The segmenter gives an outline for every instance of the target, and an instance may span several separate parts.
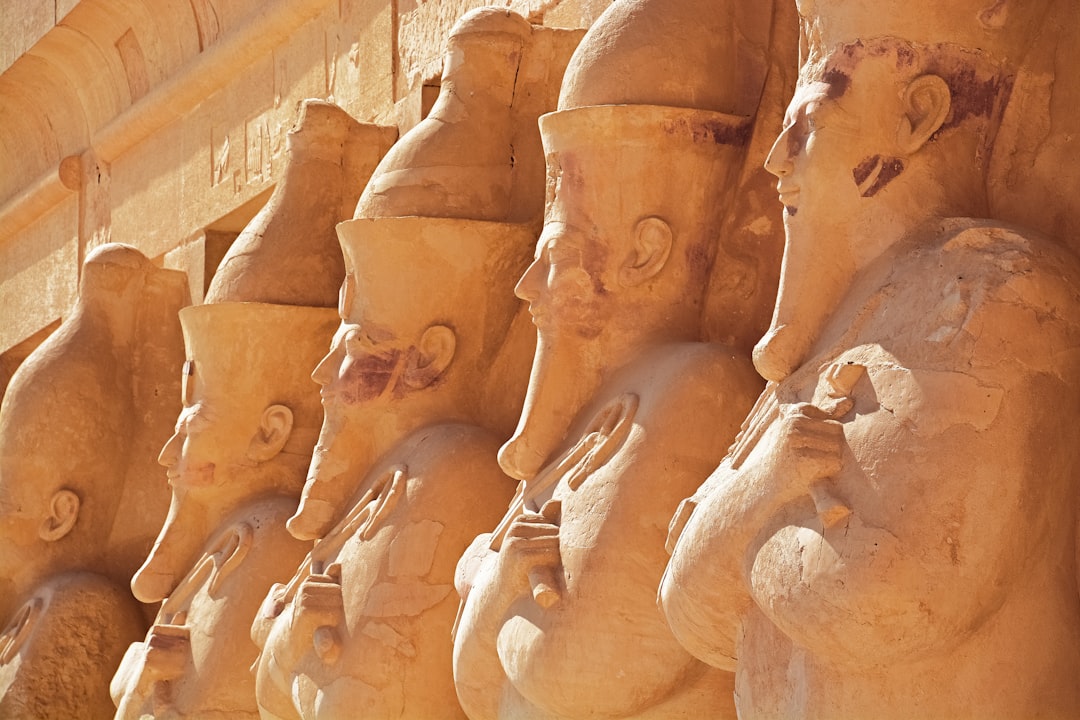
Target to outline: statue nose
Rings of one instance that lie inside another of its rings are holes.
[[[534,300],[538,297],[538,290],[537,285],[539,276],[541,272],[540,264],[541,260],[534,260],[525,271],[515,286],[514,292],[517,297],[523,300],[530,302]]]
[[[764,168],[769,172],[779,178],[785,177],[791,173],[792,169],[792,159],[789,150],[789,137],[790,128],[783,130],[774,143],[764,163]]]
[[[329,379],[327,374],[328,370],[328,363],[330,356],[326,355],[314,369],[311,374],[311,379],[316,383],[324,387],[328,383]]]
[[[169,439],[162,448],[159,454],[158,459],[159,464],[167,468],[174,466],[178,462],[179,452],[182,442],[179,432],[175,432]]]

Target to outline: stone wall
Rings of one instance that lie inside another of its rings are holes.
[[[285,134],[296,119],[299,101],[312,97],[333,100],[360,121],[396,125],[402,134],[419,121],[437,94],[442,46],[453,22],[484,0],[272,0],[47,0],[4,4],[0,11],[0,267],[0,386],[5,388],[12,370],[73,305],[81,262],[93,248],[110,241],[134,245],[158,265],[187,272],[193,302],[199,303],[225,246],[265,202],[281,175]],[[603,0],[515,0],[507,5],[536,23],[569,28],[588,27],[608,4]]]

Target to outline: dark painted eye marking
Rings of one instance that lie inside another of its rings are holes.
[[[862,197],[872,197],[902,173],[905,167],[903,160],[899,158],[888,158],[880,155],[876,155],[867,158],[852,170],[852,175]]]
[[[805,110],[801,110],[795,121],[790,127],[787,132],[788,157],[793,158],[799,154],[805,147],[808,133],[808,122],[805,114]]]
[[[830,68],[824,73],[823,80],[828,86],[827,97],[830,99],[836,99],[842,97],[847,91],[850,85],[851,80],[849,74],[837,68]]]
[[[401,350],[395,349],[385,354],[379,355],[366,355],[353,359],[345,375],[341,397],[348,405],[373,399],[383,394],[390,383],[401,357]]]

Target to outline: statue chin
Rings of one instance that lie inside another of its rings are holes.
[[[834,312],[843,302],[851,286],[855,273],[851,263],[846,261],[846,255],[839,250],[825,262],[822,257],[792,256],[790,246],[786,251],[777,302],[769,329],[754,348],[752,357],[755,368],[762,377],[771,382],[781,382],[803,365],[826,329]]]
[[[147,603],[159,602],[168,596],[175,587],[177,583],[175,575],[170,572],[160,572],[151,567],[154,556],[152,555],[133,577],[131,583],[133,595],[142,602]]]
[[[528,437],[521,435],[523,431],[519,430],[500,449],[498,453],[498,462],[502,470],[511,477],[518,480],[525,480],[530,479],[536,475],[546,458],[531,446]]]

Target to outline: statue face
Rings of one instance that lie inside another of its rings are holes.
[[[903,162],[897,157],[896,134],[901,117],[896,88],[897,77],[889,58],[864,58],[847,71],[830,66],[819,78],[801,81],[788,107],[783,131],[777,139],[766,162],[766,169],[778,177],[778,190],[789,228],[805,227],[821,237],[823,231],[839,223],[846,225],[872,211],[876,203],[869,201],[903,170]]]
[[[614,265],[615,243],[606,241],[597,231],[587,232],[583,228],[603,228],[558,195],[549,210],[543,233],[538,241],[535,259],[522,276],[515,289],[516,296],[527,301],[538,335],[526,403],[515,434],[500,452],[500,462],[505,471],[520,479],[531,477],[538,471],[563,436],[569,424],[598,386],[602,364],[623,362],[623,358],[609,357],[595,348],[619,307],[620,298],[616,290]]]
[[[368,331],[360,325],[343,322],[333,339],[330,350],[312,373],[312,379],[319,384],[325,414],[328,421],[337,420],[357,409],[363,408],[364,412],[370,412],[370,405],[393,395],[397,387],[406,354],[386,338],[375,340],[383,334]]]
[[[547,337],[570,335],[586,339],[597,337],[610,314],[611,302],[608,270],[610,249],[602,240],[581,230],[588,225],[567,220],[548,221],[538,242],[535,258],[516,285],[515,294],[529,303],[529,309],[540,334]]]
[[[156,602],[168,596],[197,559],[199,549],[224,516],[233,511],[237,501],[259,493],[262,463],[252,451],[259,451],[259,441],[266,436],[260,429],[260,414],[256,407],[242,402],[231,402],[200,390],[199,394],[181,410],[173,434],[162,448],[157,461],[166,469],[172,496],[169,514],[148,557],[133,578],[133,588],[137,597],[146,602]],[[236,389],[230,386],[227,391],[236,394]]]
[[[183,408],[178,418],[174,433],[162,448],[158,460],[166,468],[170,485],[186,492],[221,485],[227,482],[235,469],[249,463],[245,458],[248,442],[253,434],[248,425],[242,422],[235,412],[224,413],[224,408],[204,397]]]
[[[786,238],[781,283],[770,329],[755,350],[755,366],[764,377],[778,382],[802,364],[859,271],[880,252],[897,230],[892,226],[898,213],[911,213],[906,193],[880,192],[904,172],[905,160],[900,157],[897,137],[904,115],[900,112],[903,90],[893,57],[865,57],[854,62],[842,54],[817,77],[802,80],[790,104],[783,129],[764,166],[780,179],[777,186],[784,209]]]
[[[34,562],[31,551],[38,545],[37,529],[45,517],[45,499],[40,491],[36,491],[38,478],[34,477],[32,465],[19,457],[0,452],[0,578],[10,578],[23,562]]]
[[[314,370],[311,378],[321,386],[320,393],[324,410],[324,418],[318,442],[314,450],[299,509],[290,522],[289,529],[298,538],[315,539],[325,532],[337,514],[340,504],[346,500],[357,472],[365,472],[372,459],[372,425],[384,421],[388,401],[400,396],[404,386],[399,382],[408,354],[393,342],[392,336],[375,333],[383,338],[381,342],[372,337],[373,333],[354,323],[342,322],[332,340],[330,350]]]

